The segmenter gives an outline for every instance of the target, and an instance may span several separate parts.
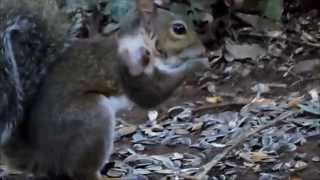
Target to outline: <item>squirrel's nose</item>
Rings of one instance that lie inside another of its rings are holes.
[[[151,54],[149,50],[143,47],[141,47],[140,50],[141,56],[140,63],[144,68],[149,65],[150,61],[151,61],[150,58],[151,58],[150,56]]]

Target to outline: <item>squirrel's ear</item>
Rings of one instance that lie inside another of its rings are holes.
[[[140,12],[147,13],[151,14],[154,13],[156,5],[155,7],[155,4],[153,0],[136,0],[137,2],[137,6]]]
[[[137,8],[140,13],[146,21],[150,21],[155,14],[156,12],[156,6],[153,0],[136,0]]]

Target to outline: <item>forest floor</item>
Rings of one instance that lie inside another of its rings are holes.
[[[201,173],[205,164],[234,144],[238,143],[213,166],[207,174],[210,179],[269,180],[273,179],[316,180],[320,179],[320,103],[319,99],[320,85],[320,18],[316,11],[304,14],[292,15],[284,27],[264,33],[260,33],[254,28],[248,29],[240,28],[234,31],[237,40],[225,39],[223,44],[212,52],[212,70],[197,75],[176,92],[173,97],[160,106],[148,112],[135,108],[123,116],[121,122],[117,127],[118,135],[112,160],[115,162],[110,170],[104,173],[112,177],[117,177],[124,173],[144,175],[150,179],[199,179],[201,176],[193,176]],[[267,124],[288,112],[292,113],[279,122],[269,126]],[[262,128],[260,132],[253,132],[258,128]],[[250,137],[243,137],[251,133]]]

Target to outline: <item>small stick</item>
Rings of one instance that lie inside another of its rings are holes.
[[[312,78],[303,79],[296,81],[289,86],[292,87],[299,85],[301,83],[308,81],[315,81],[320,80],[320,78],[319,77],[316,77]]]
[[[283,113],[272,121],[262,126],[257,128],[250,132],[246,134],[240,138],[232,145],[225,149],[224,151],[217,155],[210,161],[207,164],[203,165],[203,171],[198,174],[194,176],[184,176],[184,178],[192,180],[204,180],[209,171],[215,166],[229,153],[234,149],[238,147],[238,146],[242,144],[250,137],[257,134],[262,131],[268,128],[275,126],[279,123],[283,123],[283,120],[293,115],[295,113],[291,111],[287,112],[285,112]]]
[[[244,36],[248,36],[262,38],[276,39],[277,40],[287,41],[287,42],[296,44],[306,46],[317,48],[320,48],[320,44],[318,43],[314,43],[302,41],[295,40],[287,38],[281,37],[274,37],[269,35],[256,33],[242,33],[244,32],[240,33],[240,35]]]
[[[198,112],[206,111],[214,109],[218,109],[225,108],[231,106],[243,106],[247,105],[249,101],[241,101],[237,102],[230,102],[218,104],[210,104],[201,106],[192,110],[192,113],[195,114],[200,113]]]

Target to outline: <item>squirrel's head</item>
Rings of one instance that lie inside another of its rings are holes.
[[[121,60],[127,65],[131,75],[135,76],[143,73],[151,75],[155,68],[162,69],[166,69],[175,68],[187,61],[201,57],[205,57],[205,49],[197,35],[191,22],[185,17],[177,15],[167,10],[156,7],[153,0],[136,0],[136,7],[121,24],[118,36],[118,52]]]
[[[175,89],[182,83],[186,76],[200,69],[204,69],[208,63],[205,53],[205,49],[200,40],[197,36],[191,23],[184,17],[174,14],[169,11],[163,9],[157,8],[154,4],[153,0],[136,0],[136,9],[130,13],[126,20],[122,22],[118,36],[118,47],[120,78],[125,91],[129,98],[142,107],[153,107],[159,104],[170,96]]]

